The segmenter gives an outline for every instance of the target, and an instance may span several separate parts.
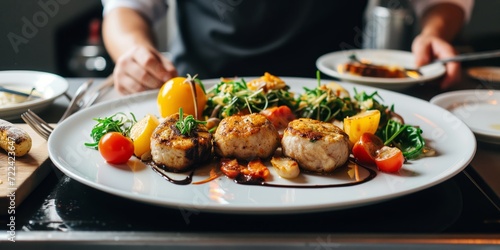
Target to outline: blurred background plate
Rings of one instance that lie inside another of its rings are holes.
[[[338,72],[337,66],[346,63],[350,61],[350,56],[354,54],[360,60],[368,60],[374,64],[392,66],[399,66],[407,68],[415,68],[414,58],[411,52],[395,50],[373,49],[365,49],[363,50],[347,50],[329,53],[322,56],[317,59],[316,64],[317,68],[323,73],[330,76],[344,81],[357,83],[370,86],[392,90],[401,90],[416,84],[432,80],[442,76],[445,72],[445,67],[441,64],[432,64],[424,66],[420,69],[423,75],[417,79],[406,77],[408,78],[391,78],[369,77],[361,76]]]
[[[473,90],[464,90],[447,92],[434,97],[429,101],[432,103],[448,110],[457,117],[465,122],[474,133],[477,139],[487,143],[500,144],[500,105],[500,91],[496,90],[475,89]]]
[[[32,88],[35,88],[36,97],[30,100],[14,104],[4,104],[0,101],[0,119],[10,120],[19,119],[21,114],[29,109],[38,112],[46,108],[53,103],[54,100],[65,93],[68,88],[68,81],[57,75],[49,73],[36,71],[13,70],[11,71],[0,71],[0,86],[9,89],[29,93]],[[5,95],[1,91],[0,94]]]
[[[500,89],[500,67],[494,66],[479,66],[475,67],[471,67],[467,69],[467,72],[469,76],[480,81],[482,84],[490,88],[496,89]]]

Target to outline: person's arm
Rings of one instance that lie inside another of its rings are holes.
[[[459,33],[466,21],[466,14],[463,8],[453,3],[442,2],[431,6],[425,10],[421,17],[421,32],[414,40],[412,46],[412,50],[416,58],[416,62],[417,66],[426,64],[437,58],[445,58],[455,56],[456,52],[451,44],[456,35]],[[446,63],[446,75],[441,85],[442,88],[448,88],[454,83],[458,82],[460,78],[460,63]]]
[[[130,8],[117,8],[112,10],[104,16],[103,25],[103,38],[107,51],[116,63],[114,73],[115,86],[120,93],[126,94],[143,91],[148,89],[159,88],[167,80],[178,75],[171,62],[164,57],[156,50],[154,45],[151,24],[145,17],[135,10]]]
[[[106,15],[103,21],[103,37],[106,48],[111,57],[116,61],[123,54],[131,48],[137,46],[154,47],[152,31],[150,25],[147,20],[136,11],[128,8],[117,8]]]

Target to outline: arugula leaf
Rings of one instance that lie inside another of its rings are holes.
[[[132,126],[137,122],[136,118],[133,113],[130,113],[131,117],[128,117],[124,112],[119,112],[114,115],[102,118],[94,118],[93,120],[97,121],[97,124],[92,128],[90,136],[92,137],[93,141],[92,143],[84,143],[85,146],[97,149],[98,144],[101,137],[110,132],[118,132],[127,137],[129,137]]]
[[[425,145],[425,141],[422,136],[422,131],[420,128],[410,125],[406,124],[402,124],[398,122],[393,120],[389,120],[386,125],[385,128],[379,131],[378,136],[383,140],[385,145],[391,145],[399,148],[402,152],[405,157],[409,159],[413,159],[418,157],[421,155]]]

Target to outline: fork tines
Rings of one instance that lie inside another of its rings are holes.
[[[52,126],[51,126],[41,118],[35,113],[29,109],[28,110],[28,111],[22,114],[21,113],[21,118],[36,132],[45,139],[47,140],[54,129]]]

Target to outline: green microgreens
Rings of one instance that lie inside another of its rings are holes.
[[[115,114],[107,117],[101,118],[94,118],[93,120],[97,121],[97,124],[92,128],[90,136],[91,136],[94,142],[90,143],[84,143],[85,146],[97,149],[98,144],[101,137],[110,132],[118,132],[122,134],[127,137],[129,137],[132,126],[137,122],[136,118],[133,113],[129,113],[131,117],[128,117],[124,112],[119,112]]]
[[[183,110],[181,107],[179,110],[179,119],[176,123],[175,125],[182,135],[184,135],[191,136],[196,127],[200,124],[205,124],[206,122],[197,120],[191,115],[184,117]]]

